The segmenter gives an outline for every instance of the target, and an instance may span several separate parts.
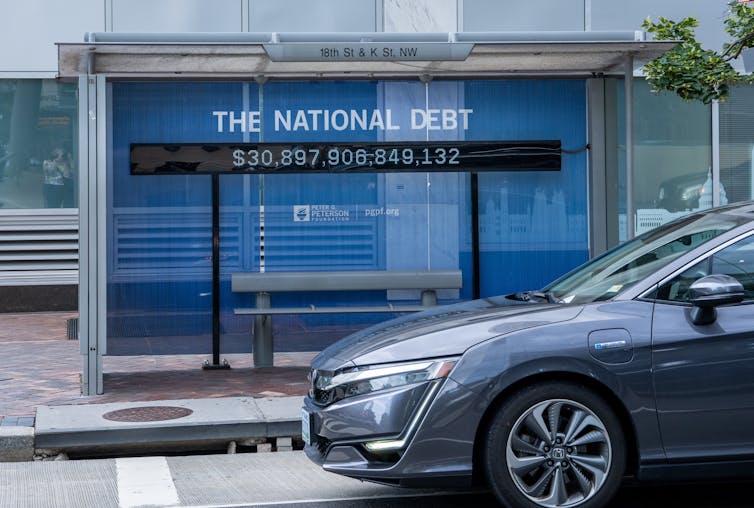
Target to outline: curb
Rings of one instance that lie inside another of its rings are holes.
[[[38,406],[34,426],[0,425],[0,462],[16,462],[72,458],[111,457],[123,455],[205,451],[233,453],[250,452],[284,451],[302,448],[300,410],[303,397],[291,397],[256,398],[243,397],[170,400],[80,405]],[[120,418],[125,414],[131,418]]]
[[[0,426],[0,462],[15,462],[32,461],[34,456],[35,448],[35,432],[33,427],[15,426]]]
[[[109,457],[133,454],[177,453],[183,452],[244,450],[265,451],[292,449],[301,439],[301,411],[302,397],[279,397],[269,398],[229,397],[222,398],[168,400],[80,405],[38,406],[33,438],[34,454],[46,458],[64,454],[70,458]]]

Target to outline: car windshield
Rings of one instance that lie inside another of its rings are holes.
[[[713,238],[749,220],[740,216],[724,214],[702,214],[693,214],[648,232],[609,251],[560,278],[543,289],[540,293],[546,295],[548,300],[566,303],[585,303],[609,299],[666,265],[684,253]]]

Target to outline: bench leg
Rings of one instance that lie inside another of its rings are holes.
[[[433,306],[437,305],[437,295],[435,290],[423,290],[421,296],[421,304],[426,307]]]
[[[254,317],[253,336],[253,361],[254,367],[269,367],[273,366],[273,344],[272,317],[269,315],[260,315]],[[270,308],[270,297],[269,293],[258,293],[256,296],[256,308]]]

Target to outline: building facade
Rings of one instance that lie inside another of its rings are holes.
[[[234,272],[460,270],[463,287],[439,292],[441,303],[538,287],[620,241],[695,209],[752,198],[752,87],[735,87],[728,103],[708,105],[685,103],[670,94],[654,95],[641,77],[640,25],[644,18],[694,16],[701,20],[700,37],[707,46],[721,48],[726,1],[598,2],[579,0],[526,4],[485,0],[351,0],[321,1],[285,0],[161,1],[81,0],[63,5],[40,1],[18,6],[17,21],[3,31],[5,57],[0,64],[1,247],[0,280],[5,309],[80,308],[85,393],[101,392],[101,358],[103,354],[226,353],[250,351],[253,317],[235,314],[234,309],[253,306],[254,295],[233,293],[230,280]],[[390,314],[275,316],[276,350],[318,350],[349,331],[383,319]],[[514,166],[452,167],[459,150],[487,148],[504,152],[522,141],[539,148],[558,142],[557,166],[527,160]],[[339,295],[316,293],[273,295],[273,306],[339,305],[418,301],[419,291],[392,290]],[[232,47],[241,40],[255,51],[281,50],[278,60],[264,54],[265,69],[236,70],[254,51],[228,59],[191,50]],[[222,171],[187,165],[207,158],[178,158],[199,145],[219,151],[225,145],[244,151]],[[528,42],[590,47],[594,61],[585,65],[573,49],[565,50],[557,59],[523,47]],[[137,146],[157,145],[172,156],[146,162],[133,157]],[[441,48],[424,71],[412,51],[434,41]],[[486,49],[498,67],[487,68],[477,48]],[[369,160],[373,169],[349,172],[348,168]],[[365,50],[364,60],[351,60],[348,52]],[[84,45],[91,43],[93,59],[82,58]],[[613,44],[628,44],[623,52],[613,52]],[[274,164],[291,170],[272,175]],[[220,222],[213,228],[213,203]]]

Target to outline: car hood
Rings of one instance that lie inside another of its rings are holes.
[[[460,355],[470,347],[493,337],[528,328],[572,319],[578,315],[583,306],[559,304],[521,302],[499,296],[451,305],[435,307],[429,310],[387,321],[370,327],[345,337],[324,350],[312,360],[313,369],[332,371],[348,366],[386,363],[433,357]]]

